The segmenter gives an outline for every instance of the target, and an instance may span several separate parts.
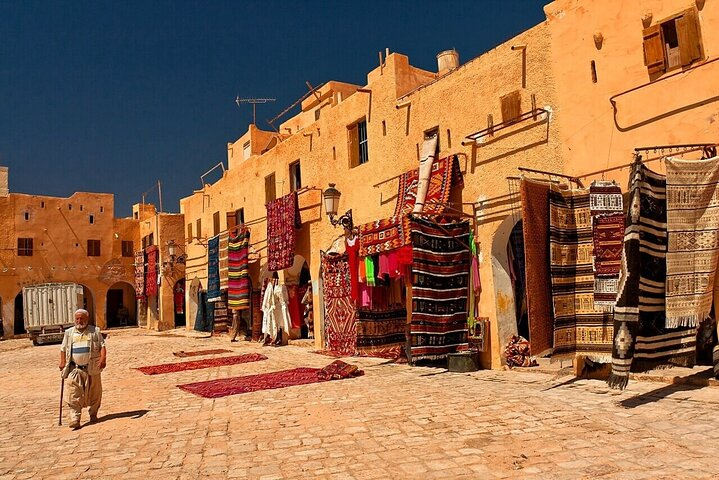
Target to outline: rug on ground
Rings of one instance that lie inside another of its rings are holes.
[[[147,375],[151,375],[180,372],[180,371],[193,370],[216,367],[227,366],[266,360],[266,356],[254,353],[235,356],[215,358],[184,362],[156,365],[152,366],[139,367],[136,369]]]

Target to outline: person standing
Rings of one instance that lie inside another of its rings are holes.
[[[75,430],[80,428],[81,412],[83,408],[89,407],[90,422],[97,422],[102,396],[101,371],[106,367],[106,350],[104,338],[98,327],[89,324],[89,313],[83,309],[78,309],[74,314],[75,326],[65,331],[63,341],[61,346],[59,368],[63,373],[63,377],[68,379],[67,387],[66,403],[70,410],[70,422],[69,427]]]

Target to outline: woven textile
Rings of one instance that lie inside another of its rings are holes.
[[[530,350],[530,345],[529,341],[522,337],[517,335],[512,335],[510,341],[505,349],[505,354],[507,366],[510,368],[517,367],[528,367],[537,366],[536,360],[531,357]]]
[[[469,273],[471,258],[469,248],[469,222],[438,223],[422,218],[412,217],[412,240],[414,260],[412,267],[412,304],[410,361],[444,359],[448,354],[467,347],[467,304],[469,284]]]
[[[219,268],[219,235],[208,239],[208,273],[207,302],[215,302],[221,299],[220,289]]]
[[[145,298],[145,253],[143,250],[135,251],[134,257],[135,285],[135,291],[137,299],[141,299]]]
[[[360,241],[359,256],[363,257],[398,248],[411,243],[411,227],[408,215],[414,209],[417,195],[417,190],[419,179],[419,169],[415,169],[400,175],[395,213],[389,219],[382,219],[359,226],[359,237]],[[462,175],[457,157],[453,156],[435,161],[432,166],[432,171],[423,209],[423,214],[439,214],[443,212],[448,201],[452,186],[463,184]]]
[[[358,355],[385,358],[399,358],[406,344],[407,314],[405,309],[381,312],[358,309],[356,327],[357,332],[356,349]]]
[[[719,156],[710,159],[689,161],[669,158],[665,161],[667,173],[666,180],[668,246],[667,259],[666,302],[666,326],[670,328],[681,326],[697,326],[709,316],[712,307],[713,291],[719,250]]]
[[[613,326],[610,318],[594,308],[594,276],[592,264],[593,245],[590,210],[589,191],[584,189],[565,190],[553,183],[550,187],[550,261],[552,292],[554,311],[554,359],[578,356],[584,356],[593,361],[602,362],[611,362],[611,348],[613,336]]]
[[[364,371],[359,369],[357,366],[346,363],[340,360],[335,360],[335,361],[323,368],[318,373],[318,378],[321,380],[336,380],[356,377],[364,375]]]
[[[615,336],[612,355],[612,372],[609,379],[609,386],[624,389],[628,382],[630,370],[644,370],[666,365],[688,366],[693,365],[695,352],[695,334],[692,328],[665,329],[665,293],[667,240],[666,225],[666,201],[665,178],[649,169],[640,162],[636,162],[630,171],[629,200],[626,221],[619,293],[614,311],[614,328]]]
[[[147,259],[147,265],[145,281],[145,293],[147,297],[157,296],[158,292],[157,284],[158,276],[157,264],[159,251],[158,246],[153,245],[146,248],[145,251]]]
[[[151,375],[181,372],[179,371],[193,370],[216,367],[234,365],[265,360],[268,358],[263,355],[254,353],[235,356],[207,359],[192,361],[141,367],[136,369],[147,375]]]
[[[207,302],[207,295],[206,291],[198,290],[198,298],[197,309],[194,327],[195,330],[199,331],[212,333],[214,326],[214,303]]]
[[[220,290],[226,290],[228,287],[228,244],[229,236],[228,232],[224,232],[219,235],[219,274]]]
[[[550,263],[549,238],[549,183],[523,179],[520,186],[520,190],[522,206],[526,287],[526,297],[530,331],[529,338],[533,354],[542,355],[553,347],[553,315],[550,271],[547,267]]]
[[[351,297],[351,283],[347,255],[329,254],[322,254],[321,260],[322,264],[323,296],[324,294],[325,312],[324,320],[325,326],[325,348],[330,351],[345,355],[353,355],[355,351],[356,339],[355,316],[355,307]]]
[[[592,217],[594,252],[593,258],[594,272],[594,297],[595,307],[606,312],[611,312],[616,302],[623,244],[624,226],[623,199],[620,186],[613,182],[594,181],[590,187],[590,210]]]
[[[173,352],[173,355],[181,358],[198,356],[219,354],[232,352],[231,350],[223,349],[207,349],[209,350],[189,351],[185,351]]]
[[[270,202],[266,205],[267,213],[267,230],[268,270],[273,271],[281,270],[290,267],[294,261],[296,237],[296,229],[300,228],[301,224],[297,194],[294,192]]]
[[[251,291],[248,258],[249,251],[250,231],[248,229],[239,231],[235,235],[230,235],[228,242],[228,308],[240,310],[250,308],[250,297]]]

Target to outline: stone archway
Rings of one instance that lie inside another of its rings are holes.
[[[105,311],[107,328],[112,328],[137,325],[137,321],[135,295],[135,288],[128,282],[121,281],[113,284],[108,290],[106,296],[106,306]]]

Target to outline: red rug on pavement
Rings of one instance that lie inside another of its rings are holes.
[[[258,361],[267,360],[266,356],[254,353],[235,356],[207,359],[185,362],[165,364],[152,366],[139,367],[138,370],[147,375],[152,375],[168,373],[173,373],[188,370],[193,370],[216,367],[233,365]]]
[[[356,367],[337,360],[323,369],[303,367],[263,374],[229,378],[179,385],[178,388],[205,398],[217,398],[226,396],[272,389],[323,382],[336,379],[350,378],[363,375],[364,372]]]
[[[232,350],[222,349],[208,349],[210,350],[189,351],[185,351],[173,352],[173,355],[177,357],[187,357],[207,355],[227,353],[232,352]]]

